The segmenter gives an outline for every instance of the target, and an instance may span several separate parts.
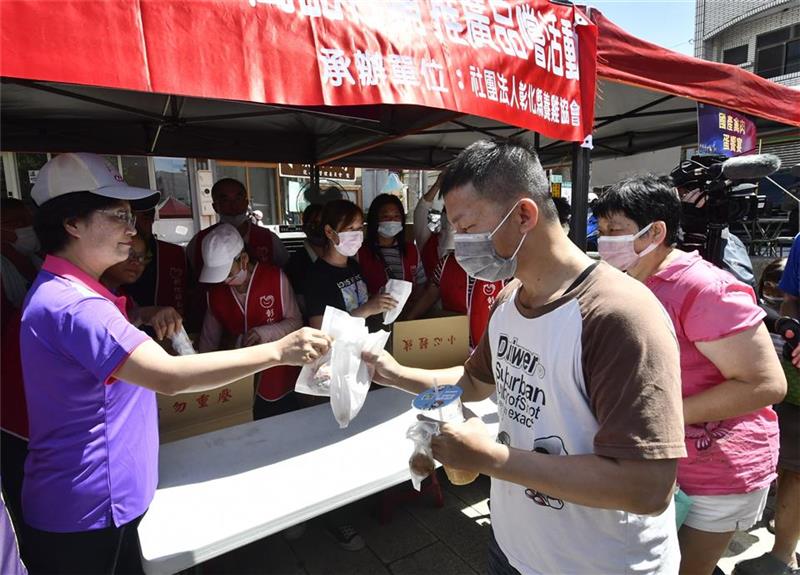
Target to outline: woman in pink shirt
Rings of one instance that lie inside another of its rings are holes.
[[[786,381],[763,322],[764,313],[758,306],[751,288],[701,258],[697,252],[687,253],[674,248],[679,226],[681,203],[669,179],[648,175],[627,179],[610,188],[598,201],[594,209],[600,227],[599,252],[604,260],[648,285],[672,319],[680,349],[687,458],[679,461],[678,484],[694,501],[679,532],[682,559],[681,573],[710,574],[736,531],[748,529],[758,521],[765,505],[769,486],[775,477],[778,451],[778,419],[770,406],[785,396]]]

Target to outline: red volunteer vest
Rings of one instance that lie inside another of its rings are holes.
[[[273,264],[273,233],[267,229],[251,223],[249,229],[248,238],[246,242],[246,249],[251,258],[257,261],[269,264]],[[193,244],[194,253],[190,254],[191,261],[196,274],[199,275],[203,265],[202,250],[202,240],[214,229],[221,224],[217,223],[201,231],[196,235]]]
[[[0,428],[4,431],[26,440],[29,436],[28,427],[28,420],[22,372],[19,339],[20,333],[21,311],[12,306],[0,284],[1,295],[0,314],[2,318],[2,332],[0,332],[0,344],[2,356],[2,370],[0,388]]]
[[[433,233],[425,243],[422,249],[422,263],[428,278],[432,278],[434,275],[435,269],[438,264],[440,259],[438,251],[439,243],[439,233]]]
[[[272,265],[256,264],[245,299],[245,309],[243,309],[233,292],[233,288],[223,284],[216,284],[210,287],[208,295],[209,307],[211,311],[227,332],[237,336],[244,334],[251,328],[283,321],[283,305],[281,289],[281,269]],[[293,390],[300,368],[293,366],[277,366],[260,372],[256,394],[266,401],[277,401]]]
[[[185,313],[185,302],[187,271],[187,264],[184,252],[180,246],[157,240],[157,248],[156,259],[157,263],[155,293],[154,301],[156,306],[170,306],[175,308],[182,317]]]
[[[358,262],[360,266],[362,277],[367,284],[368,292],[371,295],[378,293],[382,287],[386,284],[389,278],[386,266],[379,256],[375,254],[366,246],[362,246],[358,253]],[[403,278],[397,278],[414,283],[417,269],[420,257],[415,245],[411,242],[406,242],[406,255],[402,256],[403,272]]]
[[[0,335],[0,358],[2,358],[2,374],[0,374],[0,428],[4,431],[26,440],[29,436],[27,411],[23,380],[19,339],[20,335],[21,310],[17,308],[8,300],[0,278],[0,317],[2,324]],[[0,247],[0,253],[10,261],[27,281],[32,283],[36,277],[37,271],[30,259],[16,250],[13,246],[3,243]]]
[[[467,275],[452,254],[447,254],[445,260],[440,281],[440,290],[442,307],[446,310],[468,315],[470,328],[470,346],[475,347],[487,328],[491,307],[504,285],[504,281],[488,282],[479,279],[475,281],[472,293],[469,293],[469,284]]]

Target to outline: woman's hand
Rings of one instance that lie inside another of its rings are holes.
[[[380,293],[371,297],[366,304],[362,306],[363,310],[370,316],[378,314],[387,311],[393,310],[399,304],[390,294]]]
[[[328,352],[331,346],[332,340],[329,336],[318,330],[308,327],[304,327],[280,339],[276,343],[279,347],[280,364],[287,365],[295,365],[300,366],[312,362]]]
[[[160,307],[154,309],[154,311],[148,320],[144,321],[145,324],[152,326],[156,334],[157,339],[161,340],[166,337],[170,337],[182,328],[182,318],[178,312],[172,307]]]

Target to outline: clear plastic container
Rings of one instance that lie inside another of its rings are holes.
[[[460,422],[465,421],[462,404],[460,398],[463,391],[459,386],[447,385],[429,389],[418,394],[412,402],[412,406],[428,418],[441,423]],[[465,485],[471,483],[478,477],[479,473],[454,468],[444,465],[445,474],[453,485]]]

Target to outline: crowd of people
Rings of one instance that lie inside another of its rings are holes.
[[[778,479],[774,550],[737,567],[738,575],[790,573],[798,568],[794,552],[800,532],[800,397],[783,401],[800,365],[800,348],[783,350],[796,334],[780,331],[778,317],[800,318],[800,240],[796,240],[784,270],[777,261],[766,269],[756,291],[695,253],[675,248],[681,229],[681,199],[669,179],[646,174],[621,181],[593,202],[600,263],[569,241],[569,203],[551,197],[548,181],[535,153],[523,143],[481,141],[462,151],[418,202],[409,236],[403,203],[394,194],[377,195],[365,215],[359,206],[342,198],[308,206],[302,216],[304,246],[289,254],[278,236],[251,220],[247,188],[230,177],[216,182],[211,195],[220,222],[199,232],[184,250],[152,235],[159,192],[131,187],[101,157],[82,153],[56,155],[40,172],[32,192],[36,213],[19,200],[2,199],[2,481],[4,498],[17,527],[23,559],[32,574],[140,571],[136,528],[152,498],[157,482],[158,425],[154,395],[209,390],[255,374],[254,419],[295,411],[317,400],[293,391],[299,368],[328,351],[331,339],[319,330],[327,305],[361,318],[377,329],[381,315],[399,304],[382,289],[390,278],[414,284],[400,319],[421,319],[436,309],[468,315],[471,354],[464,366],[429,371],[400,365],[388,352],[365,355],[377,383],[416,393],[440,384],[459,384],[466,402],[497,395],[499,435],[491,438],[479,418],[443,425],[431,444],[436,459],[455,468],[478,471],[491,477],[492,534],[489,543],[489,573],[633,572],[711,574],[736,530],[750,529],[762,516],[771,484]],[[333,514],[328,527],[344,549],[357,550],[365,543],[343,514]],[[198,354],[180,355],[170,340],[185,329],[196,335]],[[426,224],[437,194],[446,205],[436,232]],[[692,503],[676,520],[677,489]]]

